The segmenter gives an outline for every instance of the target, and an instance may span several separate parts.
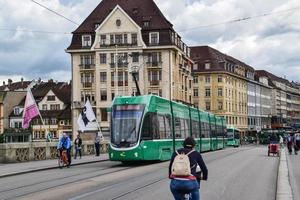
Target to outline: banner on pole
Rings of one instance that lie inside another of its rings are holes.
[[[28,128],[30,123],[32,119],[39,115],[39,110],[37,106],[34,98],[30,89],[29,87],[27,91],[26,98],[24,107],[22,123],[22,128],[26,129],[27,128]]]

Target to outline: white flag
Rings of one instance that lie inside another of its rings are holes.
[[[78,125],[80,130],[83,132],[86,130],[89,123],[95,121],[96,119],[96,118],[91,105],[89,101],[90,100],[87,100],[85,106],[83,107],[78,119],[77,122]]]

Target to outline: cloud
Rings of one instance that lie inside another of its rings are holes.
[[[300,81],[300,55],[296,55],[300,50],[299,38],[300,24],[300,14],[299,10],[281,13],[234,23],[227,23],[214,26],[203,27],[203,26],[246,17],[260,15],[264,13],[275,12],[300,6],[299,0],[242,0],[155,0],[158,6],[166,17],[174,26],[188,45],[210,45],[258,69],[266,69],[275,74],[281,76],[285,75],[292,80]],[[14,32],[1,30],[0,38],[6,38],[0,40],[0,75],[7,77],[11,76],[19,78],[21,76],[32,79],[40,77],[44,79],[67,80],[71,78],[70,64],[70,55],[64,52],[71,41],[71,35],[61,34],[42,34],[19,31]],[[14,1],[0,0],[0,28],[36,30],[42,30],[56,32],[72,32],[77,26],[30,1]],[[101,0],[37,0],[41,3],[71,19],[76,22],[81,23],[99,3]]]

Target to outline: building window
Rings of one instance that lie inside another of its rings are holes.
[[[51,95],[47,96],[47,101],[55,101],[55,96],[54,95]]]
[[[42,110],[47,110],[47,104],[43,104],[42,106]]]
[[[198,63],[195,63],[193,66],[193,70],[198,70]]]
[[[194,96],[197,97],[198,97],[198,89],[194,89]]]
[[[19,115],[20,114],[20,110],[19,107],[15,107],[17,108],[14,108],[14,115]]]
[[[146,27],[150,27],[150,21],[143,21],[143,27],[148,28]]]
[[[223,110],[223,102],[219,101],[218,104],[218,110]]]
[[[223,96],[223,92],[222,88],[218,88],[218,96],[221,97]]]
[[[100,100],[103,101],[107,101],[107,91],[105,90],[101,90],[100,93]]]
[[[206,83],[210,83],[210,76],[205,76],[205,81]]]
[[[60,105],[58,104],[54,104],[50,105],[50,110],[60,110]]]
[[[91,46],[91,36],[89,35],[83,35],[82,38],[82,45],[83,47],[87,47]]]
[[[123,37],[123,42],[124,44],[128,44],[128,38],[127,34],[124,34]]]
[[[206,88],[205,91],[205,97],[210,97],[211,95],[211,93],[210,88]]]
[[[115,37],[115,43],[118,44],[122,44],[123,43],[122,36],[121,34],[116,34]]]
[[[111,45],[115,44],[114,39],[114,35],[112,33],[110,36],[110,43]]]
[[[132,62],[139,62],[139,53],[138,52],[134,52],[133,54],[132,52]]]
[[[158,44],[159,42],[159,33],[157,32],[151,32],[153,33],[149,33],[149,43],[152,44]]]
[[[211,110],[211,102],[205,102],[206,108],[207,111]]]
[[[196,83],[198,83],[198,77],[196,76],[193,77],[193,82]]]
[[[106,35],[100,35],[100,43],[101,45],[105,45],[106,43]]]
[[[100,82],[102,83],[107,81],[107,76],[106,72],[100,72]]]
[[[205,69],[208,70],[210,69],[210,63],[205,63]]]
[[[137,34],[135,33],[133,34],[131,34],[131,42],[133,45],[137,45]]]
[[[106,54],[100,54],[100,64],[106,64]]]
[[[222,75],[218,75],[218,81],[219,83],[222,82]]]
[[[102,108],[100,109],[101,115],[101,121],[108,121],[108,116],[106,108]]]

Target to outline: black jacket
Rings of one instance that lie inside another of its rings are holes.
[[[82,143],[82,139],[80,138],[76,138],[74,144],[78,146],[76,147],[81,147]]]
[[[196,176],[196,171],[197,163],[200,167],[203,175],[203,180],[207,180],[208,175],[208,171],[206,166],[200,153],[196,151],[195,151],[188,155],[190,161],[191,169],[191,174],[195,176]],[[171,170],[174,159],[177,154],[174,152],[171,158],[170,164],[169,167],[169,177],[171,174]],[[183,148],[176,151],[180,154],[182,152],[186,154],[190,152],[193,149],[188,148]]]

